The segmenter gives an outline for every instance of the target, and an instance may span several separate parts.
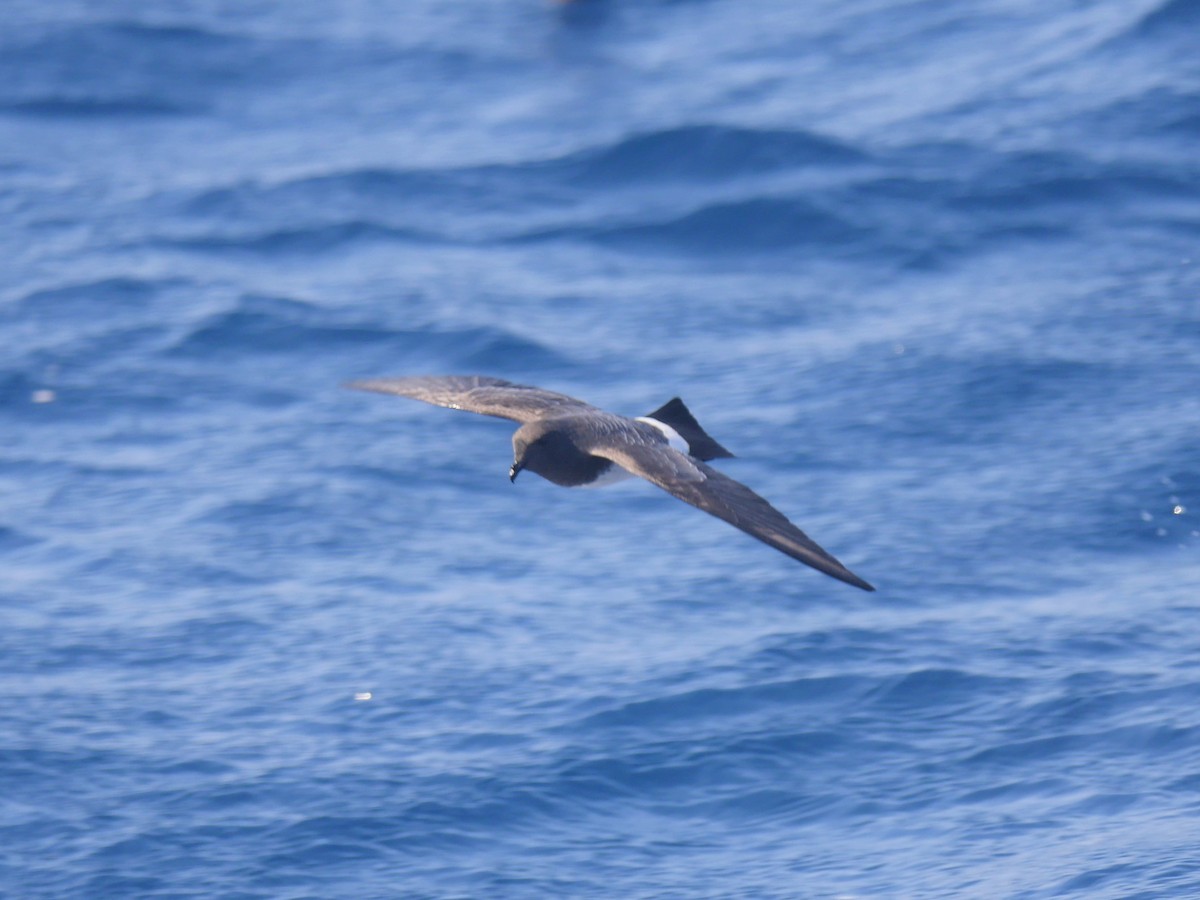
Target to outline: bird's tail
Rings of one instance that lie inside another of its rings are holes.
[[[680,398],[676,397],[645,417],[662,423],[671,427],[688,443],[690,455],[703,461],[719,458],[730,458],[734,455],[709,436],[701,427]]]

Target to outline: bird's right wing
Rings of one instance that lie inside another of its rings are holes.
[[[867,591],[873,591],[874,587],[853,573],[814,541],[763,498],[744,485],[713,468],[666,445],[646,442],[602,442],[588,451],[609,459],[628,471],[649,481],[678,498],[729,523],[789,556],[830,576]]]
[[[590,410],[589,405],[569,396],[485,376],[411,376],[405,377],[370,379],[347,383],[348,388],[403,396],[436,405],[508,419],[523,423],[561,412]]]

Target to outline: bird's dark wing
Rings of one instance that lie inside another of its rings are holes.
[[[414,376],[406,377],[370,379],[347,383],[348,388],[398,395],[445,407],[508,419],[523,423],[559,413],[580,412],[591,409],[589,405],[565,395],[485,376]]]
[[[637,440],[601,440],[587,449],[591,453],[608,458],[628,471],[651,482],[680,499],[727,522],[793,558],[837,579],[868,591],[873,591],[874,587],[854,574],[760,496],[744,485],[707,465],[665,445]]]

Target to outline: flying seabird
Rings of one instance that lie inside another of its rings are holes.
[[[521,424],[513,436],[514,460],[508,475],[513,482],[520,472],[527,469],[556,484],[568,487],[596,486],[634,476],[642,477],[674,496],[734,526],[799,561],[837,579],[867,591],[875,589],[840,563],[758,494],[705,463],[709,460],[734,456],[706,433],[678,397],[646,416],[633,419],[608,412],[566,395],[486,376],[415,376],[361,380],[345,385],[350,388],[402,396],[445,407],[508,419]]]

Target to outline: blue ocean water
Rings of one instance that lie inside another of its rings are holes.
[[[1200,155],[1200,7],[1192,0],[930,2],[719,0],[180,2],[6,0],[0,13],[0,857],[0,896],[18,898],[756,897],[1194,897],[1200,894]],[[736,458],[721,467],[761,492],[880,590],[869,596],[811,571],[643,483],[571,492],[527,476],[510,485],[508,424],[338,387],[357,376],[422,373],[484,373],[545,386],[635,416],[678,394]]]

